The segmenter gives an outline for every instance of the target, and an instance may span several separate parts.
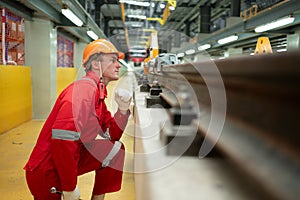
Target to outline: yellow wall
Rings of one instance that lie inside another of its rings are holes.
[[[76,80],[76,72],[77,72],[76,68],[70,68],[58,67],[57,70],[57,95],[59,95],[63,89],[64,89],[71,83]]]
[[[0,134],[12,128],[17,126],[22,123],[31,119],[32,117],[32,91],[31,72],[30,67],[22,66],[6,66],[0,65],[0,127]]]
[[[32,119],[32,88],[31,71],[30,67],[22,66],[6,66],[0,65],[0,130],[0,134],[25,122]],[[76,79],[76,68],[57,68],[57,95],[68,85]]]

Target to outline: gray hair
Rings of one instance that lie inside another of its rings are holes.
[[[86,73],[87,72],[91,70],[92,68],[92,61],[97,60],[97,59],[102,60],[102,53],[96,53],[92,55],[91,55],[86,63],[83,64],[85,68]]]

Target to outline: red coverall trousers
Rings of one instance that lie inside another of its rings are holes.
[[[115,156],[107,167],[102,167],[102,162],[100,161],[105,158],[112,148],[114,143],[113,141],[105,140],[96,140],[91,143],[88,149],[81,143],[79,145],[80,156],[78,166],[78,176],[84,174],[88,172],[95,171],[95,180],[94,184],[93,193],[95,195],[103,194],[120,190],[121,186],[122,178],[122,171],[124,163],[124,145],[122,144],[121,148]],[[61,192],[61,187],[59,177],[56,170],[52,167],[53,165],[46,162],[52,162],[51,158],[51,154],[49,154],[39,168],[33,171],[26,171],[26,177],[29,189],[33,195],[35,200],[61,200],[61,194],[57,193],[51,193],[50,188],[54,187]]]

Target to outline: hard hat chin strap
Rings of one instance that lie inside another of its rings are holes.
[[[99,73],[100,79],[99,84],[98,88],[99,86],[99,97],[100,99],[104,99],[105,97],[105,84],[103,82],[102,69],[102,65],[100,60],[99,63]]]
[[[102,69],[102,65],[100,60],[99,62],[99,74],[101,84],[103,82]]]

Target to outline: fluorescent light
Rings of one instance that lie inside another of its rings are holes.
[[[184,53],[178,53],[177,56],[179,58],[184,57]]]
[[[288,50],[285,48],[283,49],[278,49],[277,52],[284,52]]]
[[[234,35],[230,36],[224,38],[217,41],[219,44],[224,44],[232,42],[238,39],[238,36]]]
[[[122,3],[126,3],[127,4],[141,6],[145,7],[149,7],[150,5],[150,3],[148,2],[132,1],[133,0],[121,0],[118,2]]]
[[[141,24],[139,24],[135,23],[137,24],[133,24],[130,26],[138,28],[139,27],[143,27],[143,25]]]
[[[146,53],[146,50],[144,49],[130,49],[129,52],[140,53]]]
[[[78,26],[82,26],[83,24],[83,23],[70,9],[66,8],[67,9],[61,9],[63,15],[66,17],[76,25]]]
[[[263,32],[277,28],[283,26],[293,23],[295,19],[295,17],[293,17],[287,16],[289,17],[285,17],[274,21],[260,26],[258,26],[255,28],[255,32]]]
[[[143,22],[139,21],[125,21],[125,25],[128,27],[131,27],[129,26],[134,27],[142,27],[143,26]]]
[[[88,32],[87,30],[87,35],[93,39],[93,40],[97,40],[99,38],[98,35],[93,32],[94,31],[89,30]]]
[[[211,48],[211,44],[205,44],[198,47],[199,52],[200,51],[203,51],[207,49]]]
[[[132,18],[142,19],[146,19],[146,16],[142,15],[127,15],[127,17]]]
[[[185,52],[188,56],[189,55],[195,53],[195,49],[190,49]]]
[[[165,4],[164,3],[160,3],[160,5],[159,5],[161,9],[164,9],[165,8]]]

